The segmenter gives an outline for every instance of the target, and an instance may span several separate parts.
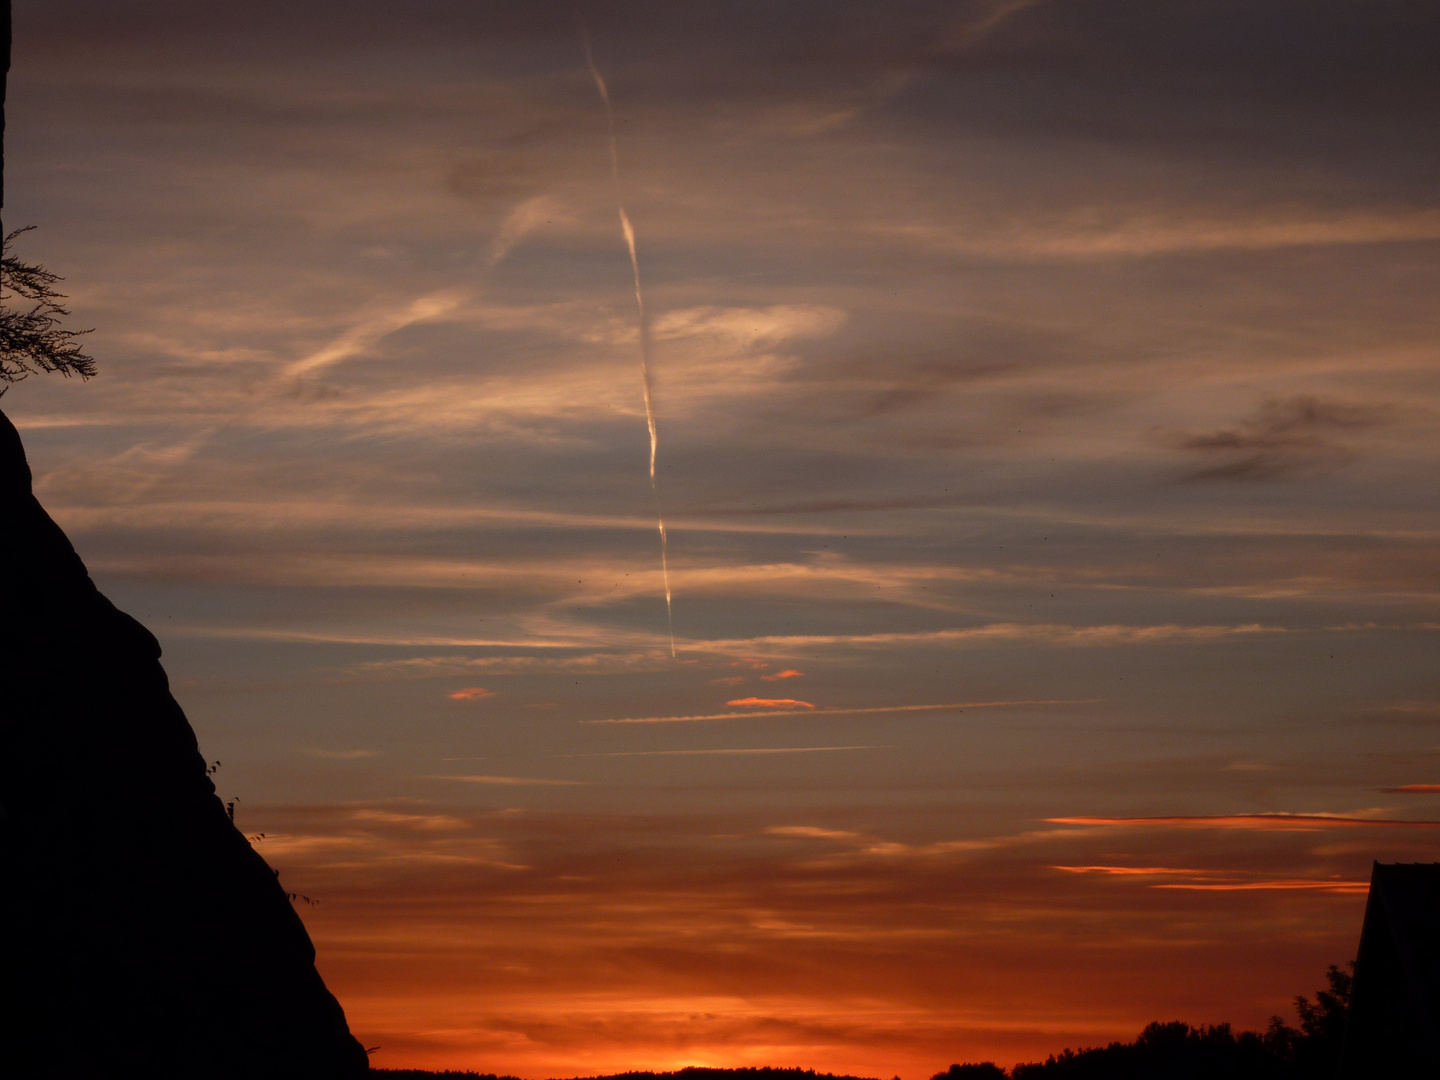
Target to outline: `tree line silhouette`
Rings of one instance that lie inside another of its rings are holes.
[[[1018,1064],[1009,1072],[992,1062],[953,1065],[930,1080],[1212,1080],[1331,1080],[1337,1073],[1353,979],[1353,962],[1344,970],[1332,964],[1326,972],[1328,987],[1317,992],[1313,1001],[1303,995],[1294,998],[1299,1027],[1288,1026],[1280,1016],[1273,1016],[1265,1031],[1234,1031],[1230,1024],[1194,1027],[1179,1021],[1149,1023],[1134,1041],[1078,1050],[1066,1049],[1043,1062]]]

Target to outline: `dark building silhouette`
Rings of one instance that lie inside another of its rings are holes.
[[[368,1060],[317,972],[309,936],[274,874],[233,825],[215,793],[191,728],[169,690],[156,638],[100,594],[62,531],[33,497],[28,467],[17,431],[0,412],[0,1075],[8,1079],[336,1080],[365,1073]]]
[[[1348,1013],[1340,1075],[1347,1078],[1387,1076],[1440,1076],[1440,864],[1375,864],[1358,951]]]

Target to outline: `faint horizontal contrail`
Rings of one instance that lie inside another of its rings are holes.
[[[659,500],[656,479],[656,462],[658,447],[658,436],[653,403],[651,370],[649,361],[650,337],[648,320],[646,312],[634,230],[621,196],[617,133],[608,87],[595,61],[588,31],[582,18],[579,26],[587,64],[605,110],[612,181],[614,187],[621,232],[626,244],[632,269],[639,333],[639,349],[643,397],[649,440],[649,480],[656,508],[657,525],[660,538],[662,568],[671,656],[675,657],[672,598],[668,569],[668,536]]]

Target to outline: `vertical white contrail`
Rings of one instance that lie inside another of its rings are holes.
[[[620,180],[617,134],[612,107],[607,85],[595,62],[587,27],[582,19],[579,27],[587,63],[604,108],[607,126],[612,182],[614,188],[621,232],[626,244],[632,269],[639,335],[639,350],[644,405],[649,438],[649,481],[655,504],[661,551],[662,572],[667,612],[667,620],[672,658],[676,655],[674,639],[672,598],[668,569],[668,536],[660,505],[656,480],[656,461],[658,446],[658,435],[653,404],[652,383],[649,359],[650,337],[634,230],[624,205]]]

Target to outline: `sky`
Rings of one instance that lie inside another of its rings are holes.
[[[17,0],[6,137],[6,220],[21,253],[59,273],[101,373],[90,381],[33,378],[5,394],[48,507],[110,597],[158,634],[169,675],[240,826],[296,893],[325,977],[376,1064],[556,1077],[693,1064],[791,1066],[917,1080],[966,1059],[1011,1063],[1133,1035],[1151,1019],[1261,1026],[1355,952],[1371,862],[1440,860],[1440,505],[1440,9],[1405,0],[727,0],[640,2]],[[621,210],[632,229],[647,321],[642,334]],[[643,350],[657,441],[652,489]],[[585,37],[613,113],[613,145]]]

